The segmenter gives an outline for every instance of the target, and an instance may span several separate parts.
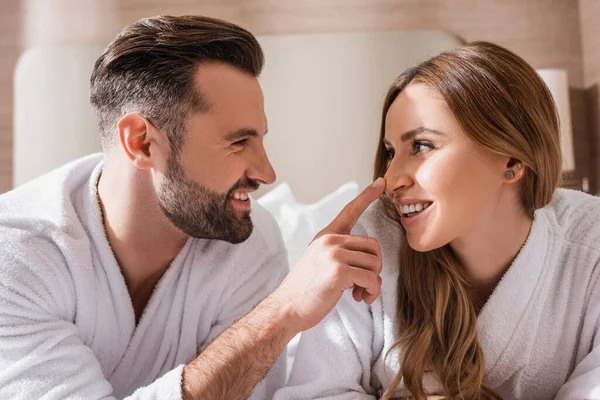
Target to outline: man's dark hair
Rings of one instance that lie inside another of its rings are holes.
[[[206,112],[210,106],[194,86],[194,78],[198,65],[203,62],[222,62],[238,68],[256,77],[260,74],[264,63],[264,56],[259,44],[252,34],[239,26],[217,19],[199,16],[157,16],[142,19],[123,28],[108,46],[95,64],[90,81],[90,101],[96,112],[102,137],[102,145],[105,150],[116,143],[115,125],[122,116],[130,112],[139,112],[158,128],[166,132],[174,154],[178,154],[183,143],[187,119],[192,112]]]

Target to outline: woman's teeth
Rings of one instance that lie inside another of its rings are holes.
[[[426,202],[424,203],[418,203],[400,206],[401,215],[409,217],[415,215],[429,207],[432,203],[433,202]]]
[[[233,198],[237,200],[241,200],[243,201],[248,200],[249,196],[248,197],[248,193],[233,193]]]

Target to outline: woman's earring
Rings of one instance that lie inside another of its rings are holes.
[[[505,173],[505,178],[509,180],[513,179],[515,176],[515,174],[513,170],[507,170]]]

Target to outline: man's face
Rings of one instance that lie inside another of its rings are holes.
[[[206,112],[194,114],[189,120],[182,149],[178,155],[169,157],[164,174],[158,183],[157,192],[160,206],[172,223],[188,235],[201,238],[224,240],[233,243],[241,243],[249,237],[253,228],[250,216],[250,201],[247,195],[258,188],[260,184],[269,184],[275,181],[275,173],[267,157],[263,144],[267,128],[262,91],[256,78],[233,67],[220,63],[212,63],[200,66],[196,74],[197,89],[211,108]]]

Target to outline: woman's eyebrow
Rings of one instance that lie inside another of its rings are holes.
[[[428,132],[439,135],[445,135],[445,134],[441,132],[434,129],[428,128],[421,126],[408,131],[402,134],[400,138],[402,142],[405,142],[412,139],[413,138],[417,135],[423,132]]]

